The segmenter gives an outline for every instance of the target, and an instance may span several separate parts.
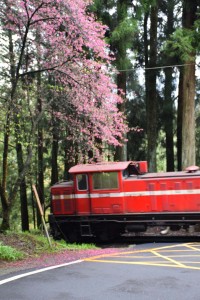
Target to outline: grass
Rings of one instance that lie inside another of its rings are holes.
[[[93,249],[98,248],[93,244],[73,244],[67,243],[63,240],[59,241],[55,241],[51,238],[52,248],[49,245],[47,238],[40,233],[35,231],[31,232],[15,232],[9,231],[3,234],[0,234],[0,260],[14,261],[22,259],[28,257],[36,257],[42,254],[53,253],[59,252],[64,250],[73,251]]]
[[[2,245],[2,242],[0,245],[0,259],[10,261],[14,261],[19,260],[24,258],[24,253],[20,251],[18,251],[14,248],[10,246]]]
[[[74,244],[67,243],[63,240],[62,240],[58,242],[57,241],[57,246],[59,249],[74,250],[82,250],[97,249],[97,247],[93,244],[87,243],[83,243],[79,244],[73,243]]]

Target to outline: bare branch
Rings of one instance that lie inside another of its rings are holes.
[[[29,21],[30,20],[31,20],[36,13],[40,10],[45,3],[43,2],[41,2],[41,3],[35,10],[30,17]]]
[[[41,73],[46,71],[50,71],[57,70],[57,68],[61,67],[67,63],[68,62],[72,60],[70,59],[69,59],[65,61],[61,64],[56,65],[48,68],[41,69],[30,71],[25,72],[21,74],[19,74],[19,77],[23,77],[28,75],[33,74]]]
[[[30,25],[33,25],[40,22],[43,22],[51,20],[55,20],[57,18],[52,18],[48,17],[50,18],[44,18],[38,19],[34,21],[30,22]]]

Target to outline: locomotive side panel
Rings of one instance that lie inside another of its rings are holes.
[[[146,190],[146,189],[144,181],[137,178],[139,177],[136,176],[130,176],[132,177],[124,178],[123,180],[123,184],[124,204],[124,212],[130,214],[130,213],[145,212],[143,211],[149,210],[149,199],[146,194],[145,196]]]
[[[185,182],[185,187],[184,187],[186,192],[185,203],[184,201],[186,211],[196,212],[200,212],[200,179],[198,176],[197,178],[189,179],[188,178]]]
[[[124,181],[124,195],[126,211],[128,213],[141,213],[158,212],[162,211],[162,197],[159,197],[157,190],[158,190],[158,185],[159,183],[155,181],[146,181],[140,178],[139,179],[135,178],[133,179],[131,178]],[[165,196],[165,207],[167,207],[166,202],[167,204],[167,199]]]
[[[196,177],[184,178],[179,178],[171,178],[161,179],[157,178],[149,180],[139,178],[139,179],[132,178],[124,180],[124,186],[125,211],[128,213],[138,213],[161,212],[200,212],[200,178]]]
[[[75,214],[76,208],[74,200],[73,189],[73,184],[74,183],[70,182],[65,183],[67,184],[63,183],[58,184],[51,188],[51,205],[52,213],[55,215],[59,215],[63,214],[70,215]]]
[[[122,197],[110,197],[110,194],[100,194],[95,195],[95,199],[93,194],[91,194],[91,214],[115,214],[124,213],[123,208],[123,202],[121,198]]]

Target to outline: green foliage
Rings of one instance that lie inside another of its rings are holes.
[[[102,11],[102,10],[107,9],[112,9],[115,4],[116,6],[115,0],[108,0],[110,1],[104,0],[94,0],[91,6],[89,7],[90,11],[94,12],[99,15]]]
[[[164,52],[168,55],[172,57],[177,56],[175,57],[180,57],[183,62],[187,61],[191,59],[191,53],[195,52],[194,43],[194,31],[187,29],[183,28],[179,28],[174,31],[174,32],[170,37],[170,38],[164,45]]]
[[[67,241],[62,240],[61,241],[57,241],[56,243],[57,245],[57,249],[60,250],[82,250],[97,249],[97,248],[94,244],[88,243],[90,244],[86,243],[76,244],[77,243],[69,244],[65,242]]]
[[[195,46],[198,52],[200,51],[200,42],[199,44],[200,38],[200,13],[198,13],[197,16],[197,20],[195,22],[194,38],[195,40]]]
[[[17,260],[24,258],[24,256],[25,256],[23,252],[19,251],[14,248],[10,246],[7,246],[1,243],[0,244],[0,260],[16,261]]]
[[[131,41],[133,37],[135,32],[136,32],[137,26],[136,20],[133,19],[133,18],[127,17],[129,18],[126,18],[121,22],[120,23],[115,29],[112,33],[111,42],[118,42],[122,40],[124,40],[127,42],[131,42]]]
[[[144,12],[148,12],[149,11],[151,6],[153,6],[157,5],[158,0],[142,0],[140,1],[141,5],[141,6]]]

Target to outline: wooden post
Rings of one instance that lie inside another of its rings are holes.
[[[52,248],[51,240],[50,239],[47,228],[45,223],[43,210],[41,204],[37,191],[35,185],[32,185],[33,190],[36,198],[36,200],[39,210],[42,220],[45,231],[46,237],[47,235],[48,242],[50,247]]]

